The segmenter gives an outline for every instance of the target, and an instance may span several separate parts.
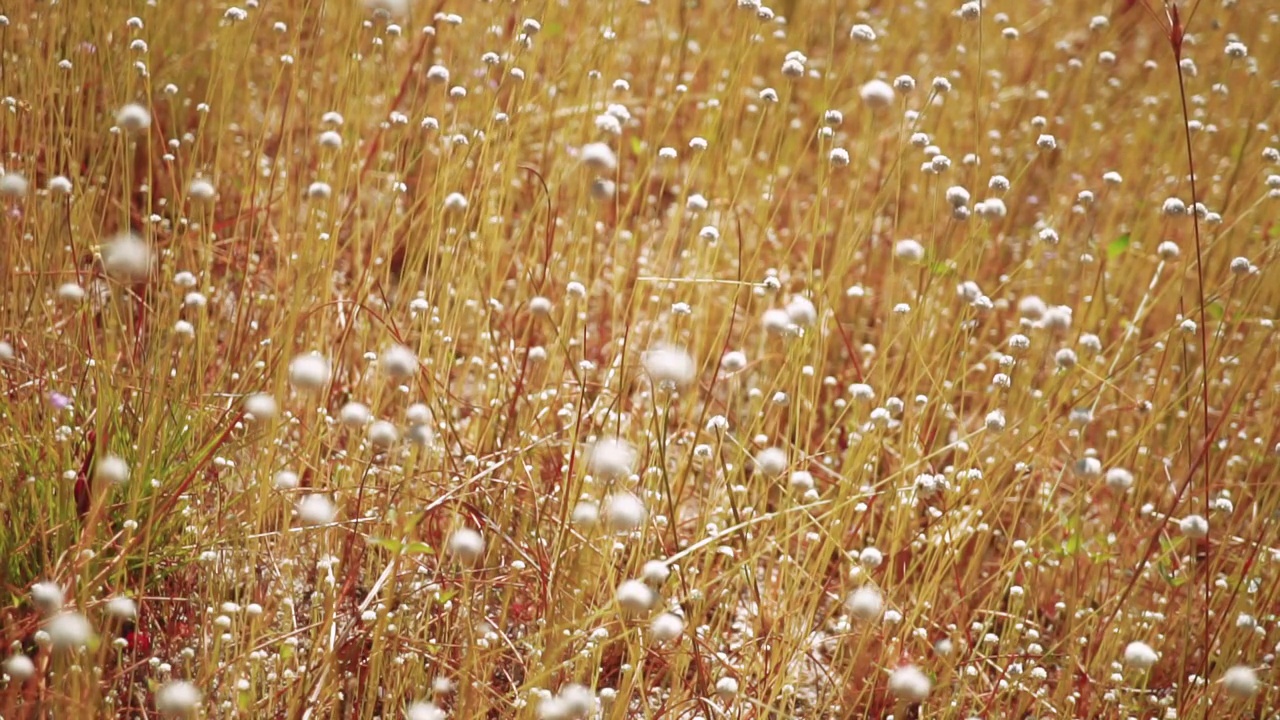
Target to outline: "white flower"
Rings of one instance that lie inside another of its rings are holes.
[[[15,654],[6,659],[3,665],[3,671],[11,678],[19,682],[24,681],[34,676],[36,669],[34,662],[27,656],[22,654]]]
[[[196,686],[189,682],[180,680],[165,683],[156,693],[155,697],[156,709],[163,715],[170,717],[181,717],[194,716],[197,712],[202,701],[202,694]]]
[[[609,478],[626,477],[632,473],[637,457],[635,449],[626,441],[615,438],[605,438],[597,441],[592,448],[588,461],[588,467],[592,474],[601,478]]]
[[[1224,688],[1228,695],[1240,699],[1246,699],[1258,694],[1260,686],[1256,671],[1252,668],[1244,665],[1239,665],[1229,668],[1224,674],[1222,680]]]
[[[299,478],[297,474],[289,470],[281,470],[276,473],[273,478],[274,487],[279,490],[291,490],[296,489],[299,485]]]
[[[864,586],[852,592],[846,600],[845,605],[851,616],[862,621],[869,621],[877,619],[883,610],[883,599],[881,594],[876,588],[869,586]]]
[[[31,595],[33,604],[42,612],[46,614],[54,613],[61,609],[64,601],[64,591],[57,583],[46,581],[32,584]]]
[[[625,580],[617,589],[616,596],[618,604],[626,613],[640,613],[650,609],[656,600],[656,593],[642,581],[634,579]]]
[[[468,206],[468,202],[465,196],[458,192],[451,192],[445,197],[443,205],[446,211],[455,212],[460,212],[465,210]]]
[[[18,198],[26,196],[29,185],[25,177],[17,173],[6,173],[0,176],[0,196],[14,198]]]
[[[923,260],[925,253],[923,245],[916,240],[912,239],[904,239],[899,241],[895,245],[895,256],[899,259],[911,263],[917,263]]]
[[[690,354],[682,348],[663,344],[643,353],[642,362],[646,370],[656,383],[663,386],[684,387],[695,379],[697,371],[696,363]]]
[[[108,615],[119,620],[134,620],[137,616],[137,606],[135,601],[130,598],[123,596],[117,596],[110,599],[106,605],[106,611]]]
[[[876,34],[870,26],[865,24],[855,24],[850,31],[850,38],[864,44],[873,43],[876,39]]]
[[[131,233],[125,233],[115,237],[102,248],[103,270],[108,277],[121,282],[136,283],[146,280],[150,272],[152,261],[152,252],[149,243]]]
[[[1209,525],[1207,520],[1203,516],[1196,514],[1192,514],[1182,519],[1179,523],[1180,532],[1186,537],[1194,539],[1198,539],[1206,537],[1209,532]]]
[[[391,422],[384,420],[380,420],[370,424],[367,434],[370,443],[376,448],[380,448],[384,449],[396,443],[399,439],[400,434],[398,428]]]
[[[891,694],[905,701],[915,703],[923,702],[928,696],[931,690],[931,680],[923,672],[913,665],[908,665],[897,668],[891,675],[888,684]]]
[[[126,461],[116,455],[107,455],[98,460],[94,469],[94,481],[104,482],[113,485],[119,485],[128,481],[130,474],[130,470]]]
[[[245,411],[258,421],[268,421],[274,419],[278,412],[278,404],[274,397],[266,393],[255,393],[250,395],[245,399],[244,404]]]
[[[1128,644],[1124,651],[1124,664],[1139,671],[1147,671],[1158,661],[1158,653],[1149,645],[1140,641],[1133,641]]]
[[[667,643],[673,641],[683,633],[685,626],[684,621],[678,616],[672,613],[662,613],[652,620],[650,630],[653,637],[658,643]]]
[[[580,160],[585,166],[596,172],[610,172],[617,168],[617,159],[615,153],[608,144],[599,142],[585,144],[579,151]]]
[[[777,447],[770,447],[761,450],[754,457],[756,467],[764,476],[775,477],[782,475],[788,467],[788,461],[786,451]]]
[[[88,620],[81,614],[74,612],[63,612],[52,617],[45,625],[45,630],[48,634],[52,647],[60,649],[75,649],[85,646],[93,636],[93,630]]]
[[[859,90],[859,94],[864,104],[873,109],[883,109],[893,102],[895,94],[893,88],[887,83],[878,79],[874,79],[864,84]]]
[[[405,720],[445,720],[448,714],[433,703],[424,701],[420,701],[409,704],[405,711]]]
[[[117,110],[115,117],[115,125],[128,132],[136,132],[150,128],[151,118],[149,111],[141,105],[135,103],[131,103],[123,106]]]
[[[1110,469],[1106,472],[1105,479],[1105,484],[1115,492],[1123,492],[1133,485],[1134,479],[1132,472],[1123,468],[1115,467]]]
[[[474,529],[464,527],[456,529],[448,540],[449,552],[458,559],[461,564],[472,565],[479,561],[483,555],[485,544],[483,537]]]
[[[369,408],[362,403],[354,401],[349,401],[342,406],[339,411],[339,419],[342,424],[353,429],[365,426],[371,419],[371,412]]]
[[[717,680],[715,687],[716,694],[724,701],[728,701],[737,695],[739,691],[739,684],[737,680],[731,677],[726,676]]]
[[[296,356],[289,364],[289,381],[296,388],[303,390],[320,390],[328,385],[330,378],[330,368],[329,363],[325,358],[313,353]]]
[[[647,511],[641,499],[633,493],[621,491],[612,494],[605,500],[604,511],[604,517],[609,529],[616,533],[626,533],[635,531],[642,526],[647,516]]]
[[[297,505],[298,516],[303,525],[311,526],[327,524],[333,522],[336,516],[336,508],[331,500],[327,496],[320,494],[311,494],[303,498]]]
[[[213,200],[216,195],[216,190],[213,184],[208,180],[201,178],[193,179],[188,188],[188,197],[197,202],[208,202]]]

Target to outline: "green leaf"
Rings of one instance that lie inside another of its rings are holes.
[[[416,541],[405,546],[405,552],[408,554],[425,554],[434,555],[435,553],[434,548],[424,542]]]
[[[405,547],[405,543],[401,541],[389,538],[371,538],[367,540],[368,544],[383,548],[395,554],[402,552]]]
[[[944,277],[955,274],[956,270],[952,262],[946,261],[935,261],[930,264],[930,270],[935,276]]]
[[[639,138],[633,135],[630,139],[630,146],[634,155],[639,156],[642,154],[643,148],[643,143]]]
[[[1214,302],[1206,305],[1206,312],[1209,317],[1215,320],[1222,320],[1225,314],[1225,309],[1221,302]]]
[[[1124,233],[1107,245],[1107,255],[1108,259],[1114,259],[1126,251],[1130,244],[1131,237],[1129,233]]]

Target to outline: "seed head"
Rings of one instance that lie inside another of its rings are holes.
[[[682,348],[661,344],[643,353],[642,362],[649,375],[658,385],[677,388],[687,386],[695,379],[697,371],[696,363],[690,354]]]
[[[887,83],[878,79],[873,79],[862,86],[859,91],[859,95],[865,105],[874,110],[882,109],[890,105],[894,99],[894,89]]]
[[[786,471],[788,464],[786,451],[777,447],[769,447],[758,452],[754,459],[757,470],[767,477],[778,477]]]
[[[668,643],[677,639],[684,631],[685,623],[680,617],[672,613],[661,613],[651,621],[650,630],[652,637],[659,643]]]
[[[900,260],[911,263],[920,263],[924,258],[925,254],[925,250],[922,244],[916,240],[912,239],[898,240],[895,246],[895,256]]]
[[[116,236],[102,248],[103,267],[105,274],[111,279],[126,283],[138,283],[146,280],[150,272],[152,261],[152,253],[149,243],[130,232]]]
[[[250,395],[245,399],[244,406],[245,411],[256,421],[265,422],[274,419],[278,412],[278,404],[274,397],[266,393],[255,393]]]
[[[607,143],[599,142],[593,142],[583,146],[579,153],[580,160],[588,168],[597,173],[605,173],[614,171],[617,166],[617,159],[615,153]]]
[[[1179,523],[1179,530],[1183,536],[1194,539],[1200,539],[1206,537],[1209,533],[1209,525],[1207,520],[1203,516],[1196,514],[1185,516]]]
[[[110,599],[106,605],[106,611],[108,615],[118,620],[124,621],[136,619],[137,615],[137,606],[135,601],[129,597],[121,596],[117,596]]]
[[[202,700],[202,694],[196,686],[186,681],[170,681],[161,686],[157,692],[155,698],[156,708],[163,716],[176,718],[193,717],[197,714]]]
[[[20,682],[29,679],[35,675],[36,669],[35,663],[27,656],[22,654],[15,654],[6,659],[3,665],[3,672],[8,675],[11,679]]]
[[[1121,493],[1125,491],[1133,485],[1134,479],[1132,472],[1124,468],[1114,467],[1106,471],[1105,480],[1106,485],[1114,492]]]
[[[330,380],[331,374],[329,361],[317,354],[310,353],[297,356],[289,363],[289,381],[295,388],[305,391],[321,390],[327,386]]]
[[[927,699],[930,693],[932,684],[930,678],[912,664],[897,668],[891,675],[888,684],[889,690],[894,696],[911,703],[920,703]]]
[[[325,494],[311,494],[303,498],[297,505],[297,511],[299,519],[303,525],[308,526],[324,525],[333,522],[336,517],[337,511],[335,505]]]
[[[47,621],[44,629],[48,634],[53,648],[67,650],[81,648],[89,642],[93,634],[93,630],[88,620],[80,613],[69,611],[55,615]]]
[[[860,621],[871,621],[879,618],[883,610],[883,599],[879,590],[871,586],[863,586],[853,591],[846,600],[845,606],[851,616]]]
[[[1248,699],[1257,694],[1260,688],[1259,680],[1256,672],[1253,668],[1243,665],[1238,665],[1230,668],[1224,673],[1222,680],[1224,689],[1229,696],[1239,699]]]
[[[625,612],[637,614],[649,610],[656,601],[656,593],[642,581],[634,579],[629,579],[620,584],[616,592],[616,598],[619,605]]]
[[[114,455],[108,455],[95,462],[94,475],[95,481],[115,485],[121,485],[128,481],[130,474],[129,465],[121,458]]]
[[[870,26],[865,24],[854,24],[850,31],[850,38],[860,43],[865,44],[873,43],[877,38],[876,34]]]
[[[454,531],[449,540],[449,551],[461,563],[465,565],[473,565],[479,561],[483,555],[485,544],[483,537],[474,529],[463,527]]]
[[[385,449],[395,444],[399,439],[400,434],[398,428],[391,422],[384,420],[380,420],[370,424],[367,434],[370,444],[374,447],[380,449]]]
[[[28,191],[28,181],[21,175],[17,173],[6,173],[0,176],[0,196],[15,199],[25,197]]]
[[[635,494],[625,491],[612,493],[605,501],[604,508],[604,515],[607,526],[612,533],[629,533],[639,529],[645,521],[647,514],[643,501]]]
[[[43,613],[51,614],[61,610],[64,600],[64,590],[56,583],[48,581],[33,583],[31,590],[32,603]]]
[[[117,110],[115,117],[116,126],[130,133],[138,132],[150,128],[151,118],[149,111],[140,104],[129,103]]]
[[[625,477],[632,473],[637,459],[636,451],[631,444],[623,440],[615,438],[605,438],[597,441],[592,448],[588,461],[588,466],[593,475],[605,479]]]
[[[408,347],[396,344],[386,348],[379,357],[379,368],[390,377],[397,380],[404,380],[416,376],[419,366],[419,359],[416,353]]]
[[[1150,669],[1158,661],[1158,653],[1149,645],[1140,641],[1133,641],[1128,644],[1124,651],[1124,662],[1126,666],[1144,672]]]
[[[446,712],[433,703],[424,701],[419,701],[410,704],[405,711],[405,720],[445,720],[447,716]]]

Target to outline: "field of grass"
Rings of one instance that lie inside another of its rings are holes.
[[[1203,0],[1174,8],[1153,0],[953,0],[595,0],[527,2],[436,0],[17,1],[0,10],[0,718],[25,718],[704,718],[1272,718],[1280,711],[1280,270],[1280,9],[1261,1]]]

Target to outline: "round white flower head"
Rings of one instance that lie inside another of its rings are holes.
[[[33,604],[43,613],[50,614],[61,610],[64,600],[64,591],[56,582],[43,581],[32,584],[31,595]]]
[[[883,561],[883,553],[877,548],[873,546],[868,546],[861,551],[858,558],[859,562],[864,568],[871,569],[879,567]]]
[[[629,579],[620,584],[616,592],[616,598],[619,605],[626,613],[641,613],[650,609],[656,600],[656,595],[652,589],[641,580]]]
[[[156,709],[165,717],[194,717],[198,712],[202,699],[202,694],[195,685],[187,681],[175,680],[166,683],[160,687],[155,696]]]
[[[399,379],[408,379],[417,373],[419,365],[419,359],[414,351],[405,346],[397,344],[385,349],[379,357],[379,368],[392,378]]]
[[[34,663],[28,656],[21,654],[15,654],[6,659],[3,665],[3,669],[4,673],[14,680],[21,682],[33,677],[36,671],[36,667]]]
[[[613,493],[605,500],[604,509],[604,517],[610,531],[617,533],[628,533],[639,529],[643,524],[647,516],[647,512],[642,500],[633,493],[622,491]]]
[[[787,303],[785,310],[791,322],[795,325],[801,327],[807,327],[817,323],[818,314],[813,302],[804,296],[795,296]]]
[[[893,102],[895,94],[893,88],[887,83],[878,79],[873,79],[862,86],[859,91],[859,95],[865,105],[874,110],[885,108]]]
[[[593,475],[603,479],[626,477],[632,473],[637,459],[637,453],[630,443],[617,438],[608,438],[599,440],[593,445],[588,460],[588,468]]]
[[[307,353],[295,357],[289,364],[289,381],[296,388],[300,390],[320,390],[326,387],[330,380],[330,366],[328,360],[315,353]]]
[[[116,455],[106,455],[97,461],[94,468],[94,477],[95,481],[107,483],[113,485],[121,485],[128,481],[130,474],[130,470],[126,461]]]
[[[146,241],[131,233],[124,233],[110,240],[102,249],[103,270],[109,278],[122,282],[135,283],[147,280],[152,264],[152,249]]]
[[[370,424],[367,434],[370,444],[379,449],[384,449],[394,444],[399,440],[400,434],[398,428],[391,422],[384,420],[380,420]]]
[[[769,447],[758,452],[754,458],[756,468],[764,475],[770,477],[776,477],[782,475],[788,468],[788,458],[785,450],[777,447]]]
[[[92,626],[84,616],[76,612],[62,612],[49,619],[44,628],[48,635],[52,646],[57,649],[77,649],[86,645],[90,640],[93,634]]]
[[[874,42],[877,36],[873,29],[869,25],[863,24],[856,24],[851,27],[850,34],[851,39],[864,44],[868,44]]]
[[[1105,483],[1111,489],[1116,492],[1123,492],[1133,485],[1134,479],[1133,473],[1124,468],[1115,467],[1108,469],[1105,475]]]
[[[258,421],[269,421],[275,418],[278,412],[278,403],[272,395],[265,393],[254,393],[245,398],[244,405],[245,411],[251,415]]]
[[[869,621],[879,618],[883,610],[883,598],[878,589],[870,586],[863,586],[853,591],[846,599],[845,606],[851,616],[858,620]]]
[[[115,116],[115,125],[130,133],[142,131],[150,127],[151,123],[151,117],[149,111],[140,104],[130,103],[118,109]]]
[[[134,620],[137,616],[137,606],[135,601],[129,597],[121,596],[117,596],[110,599],[106,605],[106,613],[117,620]]]
[[[583,146],[579,153],[580,161],[588,168],[596,172],[611,172],[617,168],[617,159],[615,153],[607,143],[599,142],[593,142]]]
[[[716,695],[723,701],[729,701],[739,693],[739,682],[734,678],[726,676],[721,678],[716,682],[715,689]]]
[[[405,711],[405,716],[406,720],[444,720],[447,716],[444,710],[440,708],[433,703],[424,701],[420,701],[409,704]]]
[[[651,621],[650,630],[652,636],[658,643],[668,643],[677,639],[684,631],[685,623],[680,617],[672,613],[667,612],[660,614]]]
[[[1126,666],[1144,672],[1150,669],[1158,661],[1158,654],[1150,645],[1140,641],[1133,641],[1128,644],[1124,651],[1124,662]]]
[[[1186,537],[1194,539],[1198,539],[1206,537],[1209,533],[1209,525],[1207,520],[1203,516],[1196,514],[1191,514],[1179,521],[1179,526],[1180,532]]]
[[[212,201],[216,195],[216,190],[213,184],[209,180],[201,178],[197,178],[192,180],[188,188],[188,196],[191,200],[204,203]]]
[[[728,373],[735,373],[745,369],[748,363],[747,356],[742,351],[728,351],[722,356],[721,365],[721,369]]]
[[[1259,680],[1256,672],[1253,668],[1243,665],[1238,665],[1230,668],[1224,673],[1222,680],[1224,689],[1228,695],[1240,699],[1247,699],[1257,694],[1260,688]]]
[[[354,401],[349,401],[342,406],[339,411],[339,419],[342,424],[350,428],[355,429],[363,427],[371,421],[372,417],[370,409],[362,403]]]
[[[461,563],[465,565],[474,565],[482,558],[485,545],[484,539],[478,531],[464,526],[454,531],[450,537],[448,543],[449,551]]]
[[[916,240],[912,239],[905,239],[898,241],[895,245],[895,256],[900,260],[911,263],[918,263],[922,261],[925,255],[925,250],[922,244]]]
[[[649,560],[642,566],[641,577],[644,581],[652,586],[660,586],[670,577],[670,570],[667,564],[660,560]]]
[[[684,349],[669,345],[661,344],[642,354],[642,362],[646,370],[654,381],[661,386],[684,387],[691,383],[696,378],[697,366],[691,355]]]
[[[11,198],[18,198],[25,197],[28,191],[29,184],[25,177],[17,173],[6,173],[0,176],[0,196]]]
[[[888,684],[890,692],[896,697],[911,703],[919,703],[924,701],[928,696],[931,690],[932,683],[929,677],[912,664],[896,668],[891,675]]]
[[[61,195],[70,195],[73,190],[73,182],[68,178],[61,175],[57,175],[50,178],[47,182],[47,187],[50,192]]]
[[[460,212],[465,210],[468,206],[468,202],[465,196],[458,192],[451,192],[445,197],[443,205],[446,211],[455,212]]]
[[[337,513],[335,505],[327,496],[320,494],[311,494],[303,498],[297,505],[297,511],[299,519],[303,525],[310,526],[323,525],[333,522]]]
[[[574,525],[584,529],[593,527],[599,523],[599,506],[591,502],[581,502],[575,505],[571,515],[571,521]]]

